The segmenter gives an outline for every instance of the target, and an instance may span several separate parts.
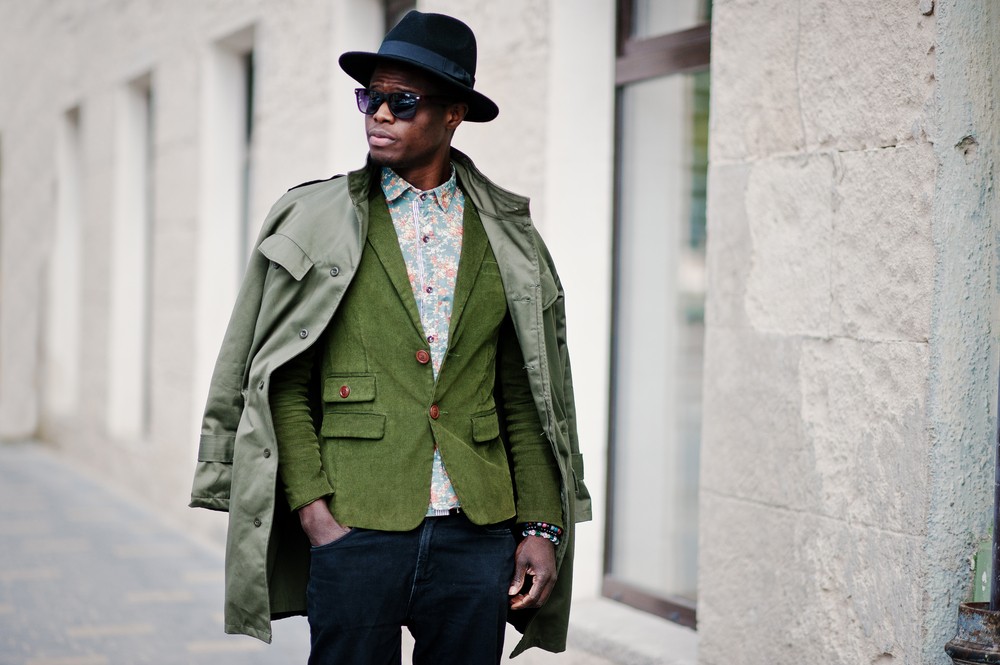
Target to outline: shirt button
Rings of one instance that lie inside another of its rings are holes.
[[[433,292],[433,288],[429,286],[425,288],[425,291],[427,294],[431,294]]]
[[[335,277],[339,275],[340,271],[339,267],[335,266],[331,268],[330,273],[331,276]]]
[[[426,235],[425,234],[422,238],[423,243],[428,243],[430,239],[430,237]]]
[[[436,337],[434,335],[430,335],[426,338],[429,343],[433,343],[435,341]]]
[[[437,404],[433,404],[429,410],[429,414],[432,419],[438,419],[440,414],[440,410]]]
[[[271,452],[270,449],[264,449],[263,453],[263,457],[265,458],[269,458],[271,456]]]
[[[425,349],[421,349],[416,352],[416,357],[417,361],[421,364],[427,364],[430,360],[430,355]]]
[[[339,393],[341,397],[346,399],[350,395],[351,391],[350,387],[346,385],[342,385],[340,389]]]
[[[254,518],[253,523],[255,527],[260,527],[262,523],[260,519],[258,518]]]
[[[306,329],[302,329],[299,333],[300,338],[304,339],[308,337],[308,330]]]
[[[427,196],[427,194],[426,193],[422,193],[419,198],[423,201],[424,200],[426,200]]]

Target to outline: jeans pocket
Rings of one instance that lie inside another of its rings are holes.
[[[494,524],[478,525],[478,528],[484,533],[489,536],[504,537],[513,537],[513,522],[510,520]]]
[[[316,546],[311,546],[310,551],[314,553],[332,549],[349,539],[363,529],[351,528],[346,533],[332,541]]]

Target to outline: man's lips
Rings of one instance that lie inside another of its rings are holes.
[[[385,147],[396,141],[396,138],[391,134],[385,131],[380,130],[376,130],[368,133],[368,141],[370,146],[375,147]]]

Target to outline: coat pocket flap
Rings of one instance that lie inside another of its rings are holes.
[[[271,261],[283,267],[296,281],[300,281],[314,264],[310,257],[291,239],[285,235],[275,234],[264,239],[258,247],[258,251]]]
[[[571,464],[574,475],[577,480],[584,480],[584,463],[582,454],[572,454],[571,459]]]
[[[500,435],[498,419],[495,410],[488,413],[471,417],[472,429],[472,437],[475,442],[479,443],[491,441],[495,439]]]
[[[332,413],[324,416],[321,432],[322,436],[332,438],[382,439],[384,435],[386,416],[381,414],[367,413]]]
[[[359,402],[373,401],[376,397],[376,378],[371,375],[334,375],[326,378],[324,383],[323,398],[325,403]]]
[[[198,456],[198,461],[203,462],[215,462],[232,463],[233,459],[235,437],[230,435],[213,435],[205,434],[200,437]]]
[[[543,309],[548,307],[558,299],[559,295],[559,289],[550,271],[544,266],[540,276],[540,294]]]

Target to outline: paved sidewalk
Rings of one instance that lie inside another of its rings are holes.
[[[222,626],[223,552],[202,544],[158,520],[153,514],[131,506],[39,446],[0,444],[0,665],[278,665],[306,664],[308,649],[308,626],[302,617],[274,622],[274,642],[269,646],[249,637],[224,635]],[[533,650],[512,662],[522,665],[604,665],[608,662],[586,654],[568,652],[557,656]],[[516,632],[508,635],[507,651],[514,645]]]
[[[224,635],[221,616],[223,588],[222,555],[170,528],[145,511],[131,507],[38,446],[0,444],[0,665],[171,665],[176,664],[251,665],[305,663],[308,652],[308,628],[303,618],[276,622],[274,643],[269,647],[250,637]]]

